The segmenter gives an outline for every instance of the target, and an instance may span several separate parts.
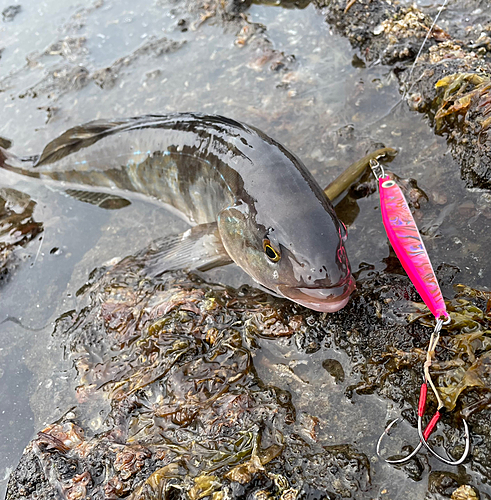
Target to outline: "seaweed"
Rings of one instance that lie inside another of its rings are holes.
[[[192,500],[253,497],[292,500],[318,494],[332,498],[364,497],[371,494],[371,460],[351,442],[328,445],[318,437],[319,417],[299,413],[289,393],[258,376],[254,361],[261,339],[291,338],[297,352],[314,353],[336,346],[351,358],[350,376],[357,375],[360,382],[347,388],[347,396],[377,393],[402,405],[416,407],[424,353],[432,319],[405,276],[361,271],[356,298],[338,314],[319,314],[245,286],[238,290],[204,282],[199,276],[172,272],[156,280],[145,277],[145,253],[129,257],[114,266],[96,269],[78,295],[78,308],[59,317],[53,336],[72,360],[78,375],[77,396],[81,406],[66,414],[62,420],[43,429],[28,446],[19,465],[10,478],[7,500],[30,497],[41,491],[46,498],[60,494],[66,498],[180,498]],[[465,410],[475,440],[470,465],[491,480],[489,440],[477,438],[491,432],[491,413],[489,409],[489,293],[457,285],[455,297],[447,303],[453,320],[444,333],[433,373],[449,409],[458,410],[444,419],[443,428],[448,453],[457,452],[459,438],[454,419]],[[105,400],[111,406],[102,423],[94,428],[88,423],[94,420],[87,406],[99,413]],[[322,364],[340,382],[346,374],[332,359]],[[407,468],[409,476],[418,478],[424,469]],[[455,485],[450,494],[461,486],[473,487],[468,480]]]
[[[0,188],[0,286],[7,282],[14,269],[18,264],[20,258],[17,249],[25,246],[43,232],[43,223],[35,221],[33,213],[36,203],[27,195],[17,190],[10,188]]]

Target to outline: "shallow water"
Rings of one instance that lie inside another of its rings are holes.
[[[324,186],[343,169],[380,143],[400,150],[390,168],[402,177],[414,177],[430,199],[416,214],[420,227],[428,228],[427,249],[436,268],[443,262],[461,268],[457,280],[475,288],[491,283],[489,260],[489,194],[466,191],[443,139],[435,136],[422,117],[408,110],[400,100],[398,85],[389,69],[379,65],[366,68],[359,64],[347,41],[332,33],[320,14],[312,5],[302,9],[287,9],[255,4],[246,12],[251,22],[263,24],[267,29],[248,40],[212,17],[201,23],[199,12],[190,12],[178,1],[98,1],[85,8],[80,2],[39,1],[22,1],[22,10],[11,22],[0,22],[0,105],[2,109],[0,135],[14,140],[13,152],[25,155],[39,152],[46,143],[71,126],[95,119],[174,111],[202,111],[222,114],[251,124],[265,131],[300,156]],[[44,223],[44,233],[25,248],[26,261],[21,264],[8,284],[0,288],[0,319],[16,318],[21,324],[8,321],[1,324],[0,373],[0,498],[4,495],[9,472],[15,467],[25,445],[43,425],[58,418],[77,402],[73,393],[74,373],[60,349],[51,342],[52,321],[74,306],[74,295],[94,267],[141,248],[156,237],[185,229],[185,224],[153,204],[136,201],[122,210],[110,212],[72,200],[54,187],[1,171],[0,187],[7,186],[29,194],[37,202],[34,217]],[[373,482],[383,488],[390,484],[392,498],[412,492],[413,496],[424,496],[425,482],[413,483],[402,472],[379,464],[373,447],[384,421],[399,410],[373,396],[357,396],[349,403],[343,390],[357,379],[350,375],[350,365],[342,351],[329,353],[344,366],[345,382],[337,385],[322,367],[326,352],[300,356],[287,341],[262,341],[262,353],[254,361],[262,379],[289,390],[299,412],[320,417],[320,441],[326,444],[352,442],[372,460]],[[353,270],[365,262],[384,270],[390,249],[380,219],[377,196],[372,195],[348,210],[351,222],[347,246]],[[249,281],[241,271],[231,267],[209,273],[210,278],[237,285]],[[104,80],[102,89],[91,77],[99,70],[113,65],[112,78]],[[163,53],[150,42],[159,40]]]

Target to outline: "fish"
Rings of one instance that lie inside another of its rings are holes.
[[[192,227],[180,235],[165,238],[154,245],[154,264],[149,272],[156,276],[166,271],[183,269],[203,271],[234,262],[266,290],[316,311],[335,312],[346,305],[355,286],[345,246],[346,228],[338,219],[331,203],[301,160],[283,146],[255,127],[222,116],[197,113],[173,113],[108,120],[96,120],[71,128],[49,143],[38,156],[20,157],[0,148],[0,167],[31,177],[63,182],[63,186],[75,198],[101,206],[125,206],[125,196],[137,195],[157,202],[178,214]]]

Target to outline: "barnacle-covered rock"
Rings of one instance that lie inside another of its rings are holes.
[[[412,61],[416,56],[422,43],[425,38],[432,23],[432,19],[415,6],[406,6],[385,0],[372,1],[364,0],[337,0],[333,1],[317,0],[316,4],[326,13],[327,22],[334,26],[338,32],[349,39],[352,45],[360,49],[363,59],[367,61],[379,60],[384,64],[391,65],[407,61]],[[451,38],[444,30],[436,26],[427,42],[429,46]]]
[[[460,165],[462,177],[468,186],[491,189],[491,140],[488,136],[490,121],[489,75],[491,71],[491,55],[488,32],[491,25],[491,17],[476,4],[476,8],[458,7],[466,19],[466,29],[462,28],[458,15],[453,14],[454,20],[447,20],[447,31],[434,24],[432,18],[416,6],[406,6],[384,0],[337,0],[331,1],[317,0],[316,4],[326,13],[327,20],[336,30],[349,39],[352,45],[360,50],[360,56],[365,62],[379,61],[392,67],[399,79],[401,92],[411,108],[427,114],[434,124],[435,132],[446,136],[451,146],[453,155]]]
[[[438,93],[433,105],[437,109],[434,117],[436,129],[438,133],[448,133],[457,148],[466,148],[468,154],[462,154],[462,172],[470,185],[491,189],[491,139],[489,135],[489,129],[491,125],[491,78],[485,74],[463,72],[446,76],[435,83]]]

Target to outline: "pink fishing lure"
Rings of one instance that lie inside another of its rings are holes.
[[[389,239],[397,255],[409,277],[427,306],[437,319],[446,319],[448,315],[440,288],[419,232],[404,195],[397,184],[388,176],[379,178],[379,189],[383,222]]]

